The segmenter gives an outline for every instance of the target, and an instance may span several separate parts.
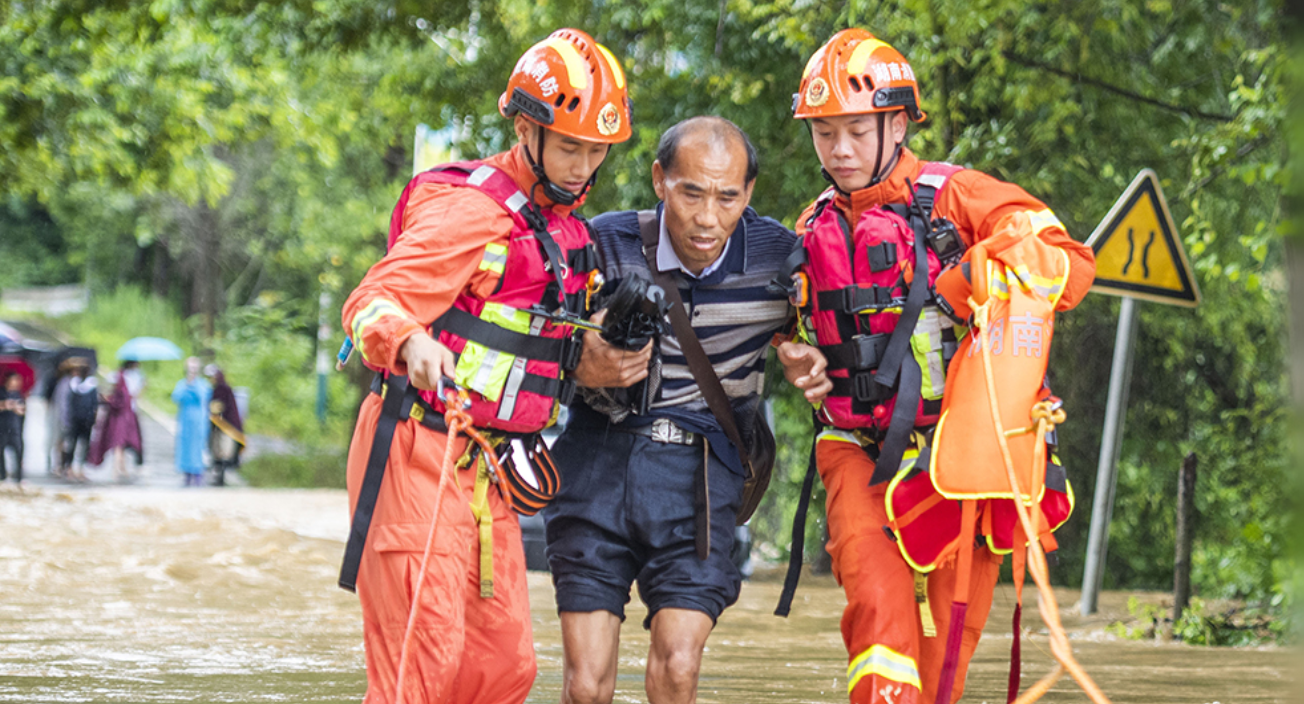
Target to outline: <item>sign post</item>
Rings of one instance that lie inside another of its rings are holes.
[[[1094,250],[1097,267],[1093,290],[1123,297],[1108,390],[1106,416],[1102,437],[1079,610],[1083,616],[1096,612],[1108,543],[1108,531],[1117,480],[1118,457],[1121,449],[1136,330],[1135,298],[1194,308],[1199,303],[1200,294],[1155,172],[1149,169],[1142,169],[1086,242]]]

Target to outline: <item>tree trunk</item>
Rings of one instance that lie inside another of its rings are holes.
[[[168,246],[168,240],[164,237],[158,237],[151,248],[153,256],[151,289],[154,295],[165,299],[169,296],[171,291],[170,268],[171,258]]]

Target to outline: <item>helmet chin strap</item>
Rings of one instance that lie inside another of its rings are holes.
[[[578,199],[586,194],[596,181],[597,169],[592,173],[581,192],[577,195],[553,183],[547,176],[543,165],[544,143],[546,128],[537,125],[537,148],[539,156],[537,163],[531,154],[528,146],[522,150],[537,180],[537,185],[542,187],[546,197],[556,204],[563,206],[570,206],[575,204]],[[533,188],[530,194],[533,200]]]
[[[891,157],[887,163],[887,170],[883,166],[884,152],[886,113],[880,111],[877,115],[879,142],[872,180],[862,188],[868,188],[880,183],[887,174],[896,163],[903,147],[903,142],[896,142]],[[822,177],[840,193],[847,197],[851,194],[841,187],[834,178],[825,168],[821,167],[820,172]],[[808,119],[806,125],[810,128]]]
[[[883,169],[883,147],[885,140],[885,126],[887,113],[882,112],[878,114],[878,123],[879,145],[873,177],[866,187],[870,187],[880,183],[887,174],[898,160],[903,144],[902,142],[896,142],[891,157],[888,162],[888,169]]]

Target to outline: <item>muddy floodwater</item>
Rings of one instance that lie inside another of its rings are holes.
[[[32,489],[26,494],[0,491],[0,702],[358,702],[365,689],[360,617],[356,599],[335,586],[346,523],[345,496],[337,491],[200,490],[105,486]],[[845,653],[837,630],[844,596],[831,579],[806,578],[788,620],[770,616],[781,585],[771,582],[746,583],[739,604],[725,613],[707,647],[699,698],[700,702],[846,702]],[[1126,594],[1104,594],[1101,614],[1087,621],[1070,612],[1076,593],[1059,594],[1078,658],[1115,702],[1292,702],[1296,654],[1283,648],[1216,649],[1120,640],[1106,632],[1107,623],[1126,614]],[[1004,702],[1012,591],[1003,586],[968,680],[965,702]],[[530,574],[539,675],[529,702],[557,702],[560,683],[561,647],[549,576]],[[639,626],[643,613],[635,598],[623,634],[617,702],[643,702],[642,673],[648,638]],[[1049,670],[1050,658],[1032,601],[1024,619],[1035,633],[1023,643],[1025,684]],[[1066,678],[1043,702],[1086,702]]]

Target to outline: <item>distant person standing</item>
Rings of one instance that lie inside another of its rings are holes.
[[[110,450],[114,452],[115,475],[118,481],[124,482],[130,479],[125,461],[125,449],[135,450],[137,466],[143,462],[143,448],[139,422],[135,409],[135,396],[132,392],[131,370],[138,363],[126,362],[121,369],[110,377],[114,384],[113,390],[107,398],[106,411],[101,418],[93,438],[86,464],[99,465]],[[135,384],[137,389],[143,388],[143,384]]]
[[[15,460],[14,469],[14,481],[21,486],[23,482],[23,429],[26,410],[26,402],[22,390],[22,377],[16,373],[7,373],[4,379],[3,388],[0,392],[0,481],[7,479],[6,460],[6,450],[13,448]]]
[[[45,383],[43,395],[47,403],[45,415],[46,423],[46,449],[47,470],[50,475],[61,478],[65,477],[64,451],[68,429],[66,425],[67,407],[72,370],[78,358],[71,358],[63,361],[53,370]]]
[[[239,465],[241,451],[245,444],[242,421],[233,389],[228,385],[223,371],[211,364],[207,372],[213,382],[212,397],[208,405],[210,422],[209,447],[214,473],[213,486],[225,486],[225,472]]]
[[[64,432],[62,445],[61,476],[73,481],[81,482],[86,480],[82,467],[88,458],[92,435],[100,401],[98,381],[85,365],[76,365],[68,377],[62,404],[59,408],[61,426]],[[79,443],[81,447],[81,463],[76,463],[76,456]]]
[[[185,378],[177,382],[171,396],[178,407],[175,446],[178,470],[185,474],[185,486],[202,486],[205,467],[203,452],[208,440],[210,422],[208,409],[212,394],[212,386],[200,375],[201,361],[194,356],[185,361]]]

